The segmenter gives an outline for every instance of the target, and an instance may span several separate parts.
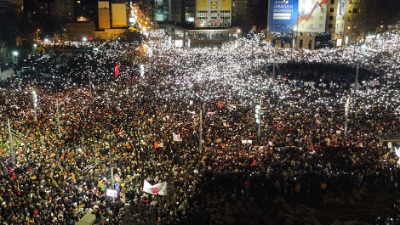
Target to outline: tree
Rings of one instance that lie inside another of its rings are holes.
[[[11,56],[5,56],[10,55],[10,51],[15,49],[20,48],[22,55],[25,49],[28,51],[30,51],[32,47],[34,27],[30,21],[19,11],[14,8],[9,8],[11,9],[0,13],[0,21],[8,21],[0,24],[0,47],[2,52],[6,52],[1,56],[1,61],[5,62],[9,62]]]
[[[144,40],[146,40],[146,37],[138,31],[136,30],[129,31],[131,30],[127,30],[120,35],[120,40],[126,42],[135,43],[139,44],[139,45],[143,43]]]
[[[10,50],[7,46],[5,42],[0,42],[0,67],[4,68],[3,67],[3,65],[7,63],[11,62],[12,58],[11,57]]]

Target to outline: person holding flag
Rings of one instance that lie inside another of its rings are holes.
[[[119,75],[119,71],[120,65],[121,64],[117,63],[116,64],[114,67],[114,75],[116,79]]]

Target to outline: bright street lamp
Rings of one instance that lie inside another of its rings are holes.
[[[12,61],[14,67],[17,63],[17,58],[19,54],[19,52],[18,51],[14,51],[12,52],[13,60]]]

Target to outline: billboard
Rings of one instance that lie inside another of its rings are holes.
[[[340,19],[340,20],[344,20],[345,12],[346,4],[346,0],[338,0],[337,18],[337,20]]]
[[[297,28],[299,32],[324,32],[325,30],[326,19],[327,11],[328,0],[299,0],[299,12],[298,19]]]
[[[345,16],[346,0],[339,0],[338,3],[337,7],[336,24],[336,32],[339,33],[344,33]]]
[[[268,30],[271,32],[291,32],[296,25],[298,16],[298,0],[270,0],[269,5],[269,23]]]

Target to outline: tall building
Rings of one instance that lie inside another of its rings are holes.
[[[76,21],[86,22],[90,21],[95,23],[98,28],[98,0],[74,0],[75,14]]]
[[[4,12],[9,11],[23,12],[24,4],[22,0],[0,0],[0,13]]]
[[[98,20],[99,18],[98,27],[100,29],[107,29],[111,28],[111,21],[110,6],[110,2],[108,1],[99,1],[98,4]]]
[[[196,8],[196,0],[171,0],[170,20],[174,23],[181,26],[188,27],[194,27]]]
[[[127,11],[128,11],[126,3],[112,3],[111,6],[111,24],[112,28],[127,28],[128,24],[128,22]]]
[[[0,0],[0,8],[4,8],[15,7],[21,10],[23,9],[24,4],[23,0]]]
[[[52,11],[51,17],[53,21],[57,21],[57,25],[58,24],[62,25],[68,22],[72,22],[76,20],[75,17],[75,13],[74,4],[73,0],[54,0],[52,4],[51,5],[51,13]]]
[[[330,35],[330,40],[337,46],[359,42],[365,39],[368,34],[375,34],[386,29],[399,18],[400,12],[398,0],[382,0],[378,1],[370,0],[269,0],[268,21],[268,28],[269,38],[273,39],[273,34],[276,33],[284,34],[286,40],[281,40],[281,46],[294,46],[300,48],[310,48],[326,46],[327,37]]]
[[[346,0],[330,0],[328,6],[327,10],[326,31],[330,33],[331,35],[331,40],[335,41],[337,47],[338,46],[342,46],[344,42],[345,21],[346,7]]]
[[[255,21],[254,20],[254,12],[253,14],[254,7],[253,0],[233,0],[232,5],[232,25],[241,27],[244,31],[245,32],[252,29],[253,26]]]
[[[126,3],[116,3],[108,1],[99,1],[98,4],[99,29],[121,28],[127,28],[128,26],[128,13],[127,15],[128,9]]]
[[[367,0],[348,0],[347,2],[345,20],[345,43],[353,43],[357,41],[365,38],[369,13],[367,9]],[[375,9],[378,10],[380,9]]]
[[[231,27],[232,21],[232,4],[231,0],[197,0],[196,4],[195,21],[195,28],[202,28]]]
[[[159,22],[170,21],[171,21],[171,16],[170,9],[172,8],[171,3],[172,5],[172,0],[155,0],[154,3],[154,20]],[[183,1],[174,1],[176,5],[174,5],[174,8],[178,8],[180,4]],[[181,12],[179,12],[179,15],[181,15]]]

